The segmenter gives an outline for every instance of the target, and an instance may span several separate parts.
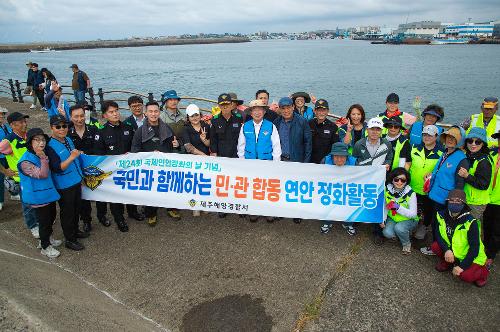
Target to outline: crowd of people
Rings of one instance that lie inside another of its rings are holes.
[[[159,151],[166,153],[184,153],[206,156],[331,165],[333,174],[337,167],[383,165],[387,172],[385,196],[385,218],[373,226],[373,241],[380,246],[387,238],[400,242],[403,254],[411,254],[412,238],[423,240],[428,234],[432,239],[428,247],[421,248],[422,254],[438,256],[437,271],[450,271],[464,281],[483,287],[500,245],[500,223],[495,217],[500,211],[499,145],[500,141],[500,118],[496,115],[499,99],[492,97],[483,98],[479,113],[472,115],[462,123],[444,128],[437,123],[444,119],[444,109],[438,105],[430,104],[416,118],[399,110],[399,96],[393,92],[386,97],[386,110],[375,117],[367,119],[363,106],[356,103],[349,108],[345,117],[333,122],[328,116],[330,108],[327,99],[317,99],[305,92],[298,92],[279,99],[278,105],[269,104],[269,92],[259,89],[246,108],[235,93],[221,93],[217,100],[218,106],[212,117],[203,117],[197,104],[189,104],[185,110],[179,108],[180,97],[175,90],[165,91],[160,101],[145,101],[139,96],[132,96],[127,100],[131,115],[123,121],[117,103],[109,99],[101,104],[103,123],[90,116],[90,107],[85,101],[85,92],[90,83],[88,76],[72,64],[76,104],[71,106],[62,97],[60,87],[50,71],[42,85],[37,64],[30,63],[31,77],[35,77],[32,86],[35,96],[49,114],[50,134],[39,128],[28,129],[28,115],[0,108],[0,173],[13,199],[20,199],[26,226],[35,238],[40,238],[41,253],[51,258],[59,256],[62,242],[52,237],[52,229],[56,215],[56,202],[60,208],[60,220],[67,248],[74,250],[85,249],[79,239],[88,237],[92,229],[92,203],[81,198],[82,169],[78,158],[80,154],[103,155],[119,155],[131,152]],[[96,202],[97,220],[107,228],[112,224],[107,218],[107,205],[120,232],[129,231],[125,216],[155,226],[158,221],[158,207],[150,206],[141,207],[116,203]],[[357,231],[354,223],[342,222],[342,226],[349,235],[355,236]],[[333,221],[324,221],[319,229],[323,235],[332,231]],[[170,218],[181,219],[180,211],[170,207],[166,212]],[[248,216],[249,222],[257,222],[260,216]],[[43,87],[45,96],[41,98],[39,87]],[[0,207],[3,203],[4,191],[2,186]],[[193,211],[193,217],[200,217],[200,211]],[[273,222],[278,218],[266,217],[268,222]],[[218,213],[218,217],[225,218],[226,213]]]

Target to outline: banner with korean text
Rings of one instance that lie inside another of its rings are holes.
[[[115,156],[80,156],[84,174],[83,199],[91,200],[141,205],[267,216],[310,219],[380,223],[383,219],[385,166],[338,166],[223,158],[182,154],[170,154],[155,152],[144,152]]]

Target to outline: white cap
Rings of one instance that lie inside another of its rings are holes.
[[[198,106],[194,104],[189,104],[186,108],[186,114],[189,116],[193,116],[195,114],[200,114],[200,110]]]
[[[8,112],[7,108],[0,106],[0,113],[8,113]]]
[[[381,119],[377,117],[370,119],[367,124],[367,128],[378,128],[383,129],[384,127],[384,125]]]
[[[424,127],[422,131],[422,134],[427,134],[433,136],[437,136],[439,131],[437,127],[438,126],[432,125],[428,125]]]

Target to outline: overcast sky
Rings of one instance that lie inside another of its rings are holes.
[[[282,32],[295,32],[365,25],[376,25],[394,27],[407,21],[434,20],[459,23],[467,21],[469,17],[476,22],[500,19],[500,0],[444,0],[440,1],[424,0],[410,2],[406,0],[288,0],[275,1],[263,0],[233,0],[229,1],[215,0],[200,1],[188,0],[0,0],[0,42],[29,42],[33,41],[117,39],[133,36],[151,36],[208,33],[238,32],[247,33],[259,31]]]

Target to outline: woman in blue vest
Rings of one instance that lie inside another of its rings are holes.
[[[331,153],[324,158],[321,163],[328,165],[334,165],[338,167],[349,166],[356,166],[356,158],[350,155],[348,151],[348,145],[341,142],[337,142],[332,145]],[[354,227],[352,222],[343,222],[342,225],[343,227],[349,235],[353,236],[356,234],[356,230]],[[333,226],[332,221],[326,221],[321,225],[320,231],[322,234],[326,234],[330,231]]]
[[[463,190],[465,183],[464,179],[458,173],[460,168],[469,169],[469,163],[464,152],[461,149],[465,140],[465,132],[462,127],[454,126],[449,129],[440,135],[440,139],[441,143],[446,149],[436,165],[430,178],[429,197],[434,203],[434,215],[437,211],[445,209],[446,198],[451,190],[456,189]],[[434,255],[430,247],[423,247],[420,252],[429,255]],[[432,227],[433,240],[436,238],[436,219],[431,225]]]
[[[81,167],[78,158],[81,152],[75,148],[73,141],[67,136],[68,132],[68,122],[63,115],[58,115],[50,118],[50,124],[52,132],[52,136],[48,144],[47,152],[50,162],[54,184],[61,197],[59,201],[61,226],[65,237],[65,247],[72,250],[83,250],[84,246],[76,240],[80,238],[87,238],[89,234],[78,230],[80,203],[81,205],[81,181],[83,177]]]
[[[410,234],[416,227],[418,223],[417,208],[417,201],[416,194],[412,189],[409,184],[411,180],[409,172],[404,167],[397,167],[388,176],[385,198],[386,202],[386,220],[381,226],[383,229],[383,235],[388,239],[397,237],[400,241],[402,246],[402,253],[406,255],[411,254],[411,247]]]
[[[51,176],[51,172],[49,166],[49,160],[45,152],[47,142],[50,138],[39,128],[33,128],[28,131],[26,141],[27,149],[19,161],[18,166],[21,187],[23,192],[22,199],[25,204],[29,204],[35,213],[39,224],[39,231],[41,250],[41,254],[51,258],[59,257],[60,253],[55,247],[61,245],[62,241],[52,239],[51,236],[53,231],[52,226],[56,217],[56,202],[61,198],[56,189]]]
[[[432,247],[433,252],[440,258],[435,268],[438,272],[444,272],[452,270],[452,274],[467,283],[473,283],[479,287],[485,286],[489,275],[489,271],[486,265],[487,258],[481,236],[479,221],[472,216],[469,206],[465,202],[466,198],[463,190],[454,189],[448,193],[446,207],[436,213],[437,227],[438,230],[435,242],[433,242]]]
[[[438,129],[440,135],[444,130],[439,126],[435,124],[439,121],[442,121],[444,117],[444,112],[443,108],[436,104],[432,104],[427,106],[422,113],[423,121],[418,121],[414,123],[411,127],[409,133],[410,131],[409,137],[411,145],[415,145],[422,144],[422,131],[424,126],[431,125],[436,125]]]
[[[465,150],[470,169],[460,168],[458,174],[464,179],[465,183],[464,190],[466,194],[466,201],[476,219],[482,220],[484,211],[487,205],[490,201],[490,187],[492,171],[492,162],[490,158],[487,142],[486,132],[485,128],[473,127],[466,136],[465,145]]]

